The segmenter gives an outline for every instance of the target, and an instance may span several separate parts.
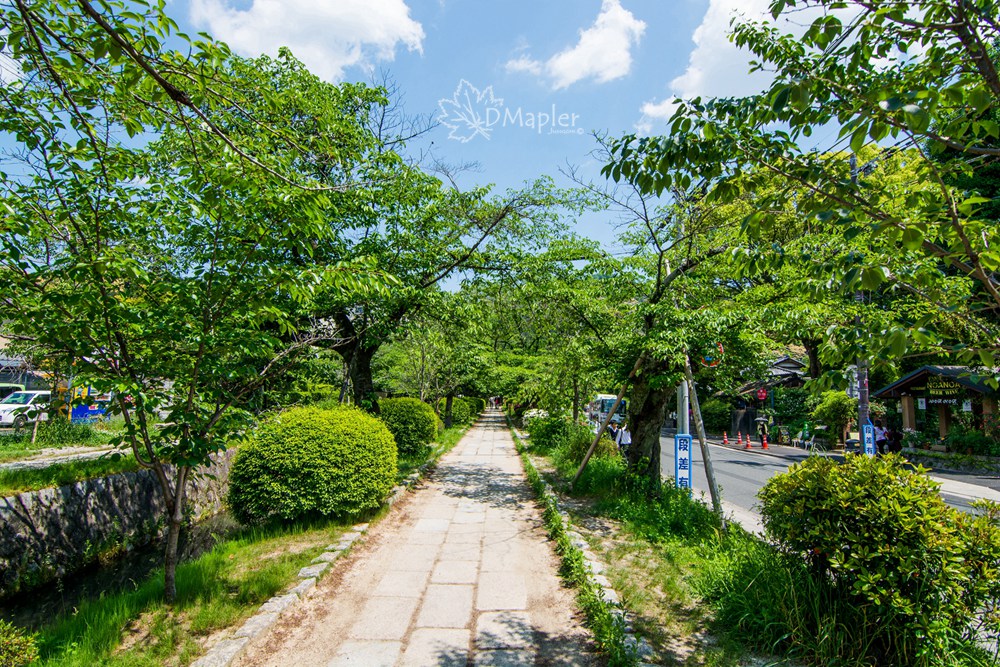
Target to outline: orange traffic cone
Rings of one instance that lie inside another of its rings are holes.
[[[723,440],[723,444],[725,445],[730,445],[726,431],[724,431]]]
[[[765,432],[762,436],[762,449],[767,450],[768,448],[767,434]]]
[[[740,445],[742,445],[742,436],[740,431],[738,431],[736,444],[739,446]]]

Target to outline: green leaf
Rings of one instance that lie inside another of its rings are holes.
[[[921,106],[914,104],[908,104],[903,107],[904,121],[912,133],[919,134],[924,132],[929,128],[931,120],[930,115]]]
[[[903,246],[908,250],[918,250],[922,245],[924,237],[922,231],[913,226],[908,226],[903,229],[902,240]]]
[[[772,99],[772,110],[775,112],[779,112],[783,110],[787,104],[790,93],[790,86],[784,86],[783,88],[779,89]]]

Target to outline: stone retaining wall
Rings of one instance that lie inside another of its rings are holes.
[[[162,533],[165,506],[154,473],[149,470],[140,470],[17,495],[0,499],[0,597],[27,590],[70,573],[96,561],[100,556],[116,550],[129,549],[149,543]],[[228,486],[228,477],[235,450],[231,449],[218,456],[214,465],[192,479],[188,487],[188,508],[195,520],[221,511]]]

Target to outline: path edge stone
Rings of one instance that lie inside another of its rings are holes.
[[[550,484],[543,480],[531,460],[524,443],[527,439],[510,422],[508,416],[508,424],[514,437],[515,445],[525,468],[528,480],[543,506],[549,538],[556,542],[558,555],[573,570],[573,562],[583,562],[582,582],[568,580],[570,584],[576,586],[581,599],[591,593],[596,597],[597,613],[610,615],[615,630],[602,637],[594,636],[603,652],[613,654],[619,659],[619,663],[645,667],[656,653],[647,640],[636,633],[630,619],[630,614],[622,602],[621,597],[603,574],[606,567],[591,550],[581,534],[573,529],[569,514],[558,506],[558,498]],[[596,629],[591,609],[584,608],[585,614],[592,632]]]
[[[280,617],[286,614],[308,595],[333,562],[339,559],[369,529],[369,522],[354,525],[340,537],[337,543],[329,545],[319,557],[299,571],[296,585],[272,597],[261,605],[255,614],[250,617],[230,635],[222,637],[209,647],[205,653],[192,663],[189,667],[228,667],[241,656],[251,641],[270,630]],[[430,460],[420,466],[393,489],[384,502],[384,506],[391,508],[425,477],[435,470],[438,459],[452,448],[448,447],[434,452]],[[464,431],[455,444],[465,436]]]

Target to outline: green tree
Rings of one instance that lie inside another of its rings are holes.
[[[841,391],[829,391],[822,394],[817,405],[812,412],[813,419],[822,424],[829,426],[837,441],[843,443],[845,430],[857,414],[857,399],[851,398]]]
[[[705,180],[711,183],[709,199],[729,203],[747,193],[755,197],[755,208],[743,221],[750,233],[773,228],[783,213],[790,189],[807,194],[798,200],[798,215],[835,225],[845,242],[866,234],[876,243],[823,266],[826,282],[847,292],[897,290],[922,304],[910,317],[891,326],[870,329],[874,337],[845,335],[832,342],[846,358],[869,349],[869,356],[897,357],[909,353],[945,354],[955,361],[992,368],[1000,343],[1000,328],[993,314],[1000,303],[996,228],[983,197],[961,186],[961,178],[1000,156],[1000,129],[993,118],[1000,98],[1000,79],[991,47],[1000,36],[996,4],[987,0],[888,2],[809,0],[802,2],[775,0],[770,4],[774,17],[808,7],[821,10],[802,37],[787,35],[763,23],[737,22],[732,39],[758,56],[756,67],[775,70],[774,81],[765,93],[745,99],[680,100],[666,137],[625,137],[616,143],[604,172],[615,180],[624,179],[651,194]],[[865,173],[904,152],[913,181],[901,191]],[[813,147],[813,130],[839,128],[836,145]],[[805,248],[789,253],[779,245],[769,261],[808,260]],[[854,154],[877,150],[875,162],[860,155],[855,164],[835,150],[844,141]],[[788,187],[768,190],[762,182],[777,177]]]
[[[0,14],[0,34],[23,76],[0,84],[0,129],[18,141],[10,156],[20,169],[3,175],[0,282],[10,336],[52,358],[76,362],[77,377],[113,394],[127,425],[123,445],[131,449],[140,465],[154,471],[166,506],[165,595],[174,600],[178,539],[185,513],[185,495],[189,479],[248,424],[240,407],[265,382],[321,341],[342,335],[330,326],[303,326],[300,312],[312,310],[317,289],[344,293],[375,292],[385,284],[366,266],[350,260],[319,268],[294,261],[313,252],[313,243],[337,233],[326,225],[322,213],[344,189],[303,176],[297,165],[320,154],[337,166],[363,160],[369,142],[355,110],[371,102],[358,89],[322,84],[289,57],[244,62],[207,38],[189,42],[156,4],[47,1],[16,4]],[[185,46],[187,52],[170,50],[167,41]]]

